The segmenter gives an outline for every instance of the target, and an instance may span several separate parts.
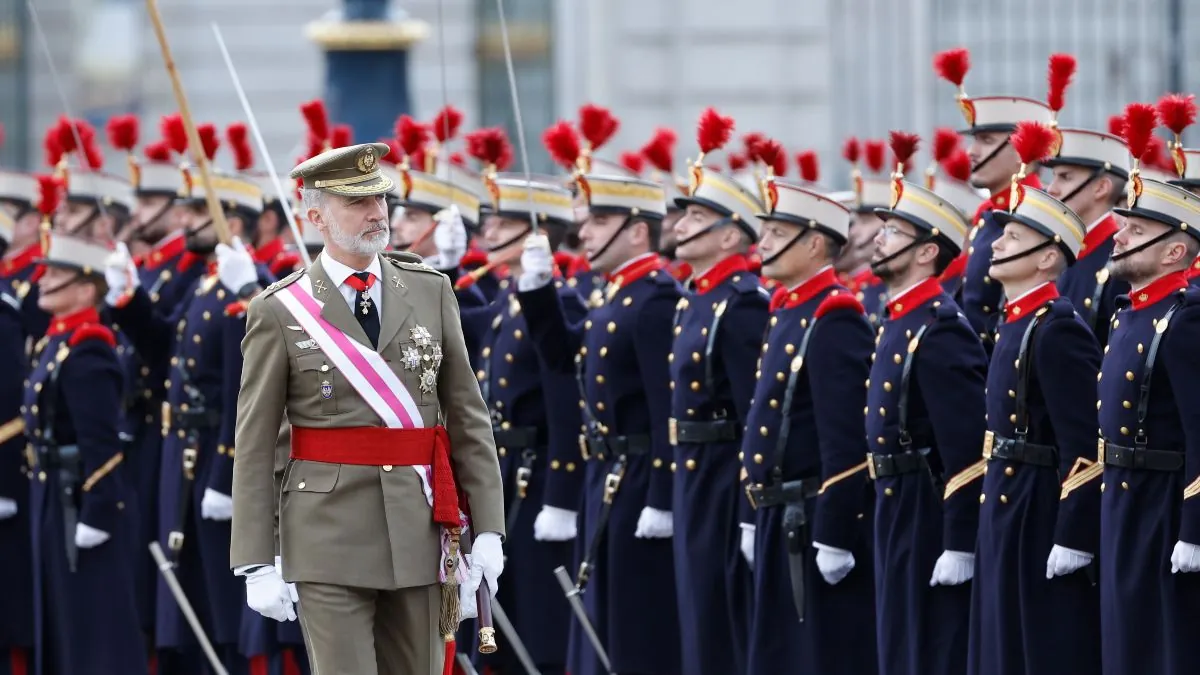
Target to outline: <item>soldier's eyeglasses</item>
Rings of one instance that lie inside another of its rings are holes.
[[[909,233],[902,230],[896,225],[889,224],[883,226],[880,231],[884,238],[890,238],[897,235],[905,236],[911,238],[915,238],[916,234]]]

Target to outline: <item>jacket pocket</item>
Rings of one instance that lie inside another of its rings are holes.
[[[286,476],[283,488],[283,493],[328,493],[333,491],[339,479],[341,464],[307,461],[295,461]]]
[[[322,414],[333,415],[339,413],[337,392],[341,377],[335,366],[330,363],[323,353],[313,353],[296,356],[296,363],[302,380],[301,386],[307,388],[311,387],[314,395],[320,399]]]

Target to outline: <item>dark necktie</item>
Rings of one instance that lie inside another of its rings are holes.
[[[356,291],[356,299],[353,306],[353,312],[373,346],[377,348],[380,330],[380,322],[378,309],[369,294],[369,289],[376,283],[376,278],[373,274],[366,272],[356,272],[346,279],[346,284]]]

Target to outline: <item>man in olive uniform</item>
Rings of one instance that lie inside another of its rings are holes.
[[[377,143],[328,150],[294,168],[291,178],[302,178],[306,217],[322,232],[326,248],[307,271],[293,274],[262,292],[250,302],[242,353],[256,367],[245,371],[238,402],[230,566],[246,580],[248,606],[275,620],[295,620],[298,598],[309,657],[315,672],[440,674],[458,623],[457,593],[470,597],[485,576],[493,593],[504,562],[500,543],[504,531],[502,485],[488,413],[468,359],[452,287],[447,279],[406,254],[381,255],[390,238],[385,196],[393,182],[380,173],[378,161],[389,149]],[[285,411],[292,428],[291,456],[277,504],[273,497],[276,440]],[[458,552],[465,519],[459,506],[473,518],[474,556],[465,568]]]

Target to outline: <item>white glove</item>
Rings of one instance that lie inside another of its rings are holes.
[[[467,581],[463,586],[463,591],[472,595],[476,593],[482,580],[485,578],[493,598],[498,590],[498,577],[502,574],[504,567],[504,555],[499,535],[494,532],[485,532],[478,535],[473,542],[470,560],[471,564]]]
[[[1184,572],[1187,573],[1200,571],[1200,546],[1182,541],[1177,541],[1171,556],[1172,573]]]
[[[518,281],[518,291],[528,291],[543,287],[550,282],[553,276],[554,263],[553,256],[547,236],[541,234],[531,234],[525,240],[520,262],[523,271]]]
[[[83,523],[77,523],[75,534],[75,544],[80,549],[89,549],[94,548],[108,541],[112,536],[108,533],[103,531],[89,526]]]
[[[755,547],[756,525],[747,523],[740,523],[741,532],[740,535],[740,549],[743,556],[748,564],[753,567],[755,555]]]
[[[645,506],[640,514],[635,533],[635,538],[650,539],[658,539],[669,538],[673,536],[673,514],[669,511],[664,511]]]
[[[0,520],[4,520],[15,516],[18,512],[18,506],[16,501],[8,498],[0,497]]]
[[[936,562],[929,586],[943,585],[950,586],[959,585],[973,578],[974,568],[974,553],[945,550]]]
[[[280,622],[297,620],[295,605],[299,597],[294,586],[285,582],[278,568],[272,565],[267,565],[246,576],[246,594],[248,606],[263,616]]]
[[[835,585],[845,578],[855,567],[855,560],[853,554],[849,551],[822,544],[814,541],[814,546],[817,550],[816,563],[822,576],[829,585]]]
[[[218,266],[217,274],[222,285],[227,289],[235,294],[248,284],[256,283],[258,277],[253,258],[238,236],[233,236],[230,246],[219,242],[215,250]]]
[[[118,242],[114,251],[108,255],[105,261],[104,274],[108,290],[105,297],[105,303],[114,307],[121,297],[136,290],[140,284],[140,279],[127,246],[124,242]]]
[[[1071,574],[1088,565],[1093,558],[1094,554],[1059,546],[1061,545],[1054,544],[1048,558],[1046,577],[1049,580],[1057,576],[1065,576]]]
[[[577,535],[577,512],[556,507],[545,505],[538,514],[533,525],[535,541],[556,542],[569,541],[575,539]]]
[[[439,211],[435,216],[437,223],[433,235],[433,240],[437,250],[437,254],[426,259],[425,264],[440,270],[457,269],[466,252],[468,240],[466,229],[457,205],[453,204],[449,208]]]
[[[469,554],[460,554],[462,563],[467,571],[467,577],[466,582],[459,585],[460,605],[460,620],[475,618],[478,614],[476,593],[482,578],[482,568],[472,564],[473,555]]]
[[[210,488],[206,488],[201,503],[201,515],[203,519],[218,521],[227,521],[231,520],[233,513],[233,506],[232,497],[215,491]]]

